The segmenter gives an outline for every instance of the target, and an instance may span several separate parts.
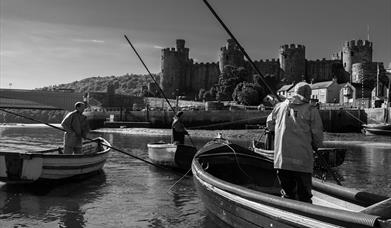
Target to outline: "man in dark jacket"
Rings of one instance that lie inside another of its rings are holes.
[[[61,123],[61,126],[65,129],[64,140],[64,154],[71,154],[73,153],[77,154],[81,154],[82,150],[82,138],[86,137],[89,130],[88,123],[86,117],[82,114],[85,108],[85,104],[82,102],[75,102],[75,110],[67,114]]]
[[[188,133],[184,126],[184,125],[181,118],[182,118],[183,113],[184,112],[180,111],[175,114],[174,119],[172,125],[172,132],[171,143],[176,144],[184,144],[184,139],[185,135],[188,135]]]

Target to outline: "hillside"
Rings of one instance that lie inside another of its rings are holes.
[[[68,89],[72,89],[76,92],[83,92],[81,93],[90,92],[106,92],[108,85],[113,85],[115,89],[115,93],[119,94],[130,95],[140,95],[143,90],[143,86],[145,90],[149,83],[153,82],[152,78],[148,75],[127,74],[122,76],[108,76],[100,77],[102,76],[86,78],[79,81],[75,81],[70,83],[48,86],[49,87],[39,88],[43,90]],[[158,83],[160,79],[159,75],[152,75]]]

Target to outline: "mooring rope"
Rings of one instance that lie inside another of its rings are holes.
[[[185,174],[172,185],[168,190],[168,192],[172,192],[171,189],[185,177],[187,177],[189,172],[193,169],[190,168]]]
[[[215,124],[203,125],[191,127],[187,128],[190,129],[194,130],[197,129],[203,129],[213,127],[219,127],[234,124],[245,123],[251,121],[258,120],[262,120],[267,118],[267,116],[261,116],[263,117],[258,117],[245,119],[233,121],[229,121]]]
[[[356,117],[352,114],[346,110],[342,110],[344,111],[351,117],[356,120],[360,122],[362,124],[366,124],[366,123]]]

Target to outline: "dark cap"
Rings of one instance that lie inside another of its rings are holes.
[[[312,90],[308,83],[303,82],[299,82],[301,83],[296,84],[295,89],[295,94],[303,101],[308,103],[311,97]]]
[[[81,106],[81,105],[85,106],[85,103],[83,102],[76,102],[74,106],[76,108]]]
[[[183,115],[183,111],[180,111],[176,113],[175,116],[178,117],[179,117]]]

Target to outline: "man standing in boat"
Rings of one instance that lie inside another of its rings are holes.
[[[188,135],[188,133],[183,123],[182,122],[182,117],[183,113],[184,112],[180,111],[176,113],[173,119],[172,128],[172,132],[171,143],[176,144],[184,144],[185,136],[186,135]]]
[[[67,114],[61,123],[61,125],[64,129],[66,131],[64,135],[64,154],[70,154],[74,153],[77,154],[81,154],[82,146],[82,138],[86,138],[87,134],[88,134],[89,130],[88,124],[86,116],[82,114],[84,112],[86,105],[82,102],[75,102],[75,110]]]
[[[313,163],[314,163],[313,152],[323,145],[323,127],[321,118],[318,109],[309,103],[311,96],[311,88],[306,82],[300,82],[295,87],[295,93],[293,97],[277,104],[267,119],[267,128],[275,132],[274,151],[274,168],[277,169],[277,175],[281,185],[282,189],[281,193],[284,198],[296,199],[306,202],[312,202],[311,198]]]

